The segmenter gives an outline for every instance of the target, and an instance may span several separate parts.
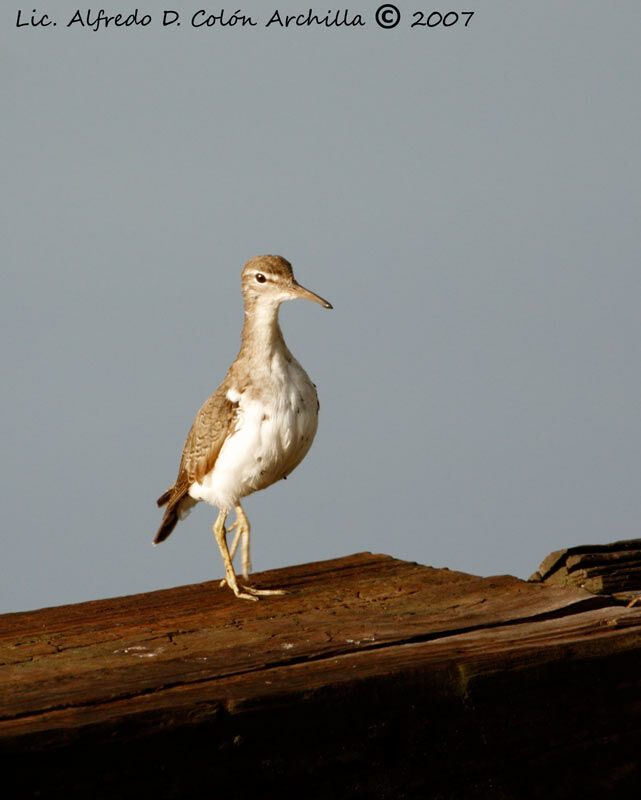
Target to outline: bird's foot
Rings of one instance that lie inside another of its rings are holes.
[[[278,589],[260,589],[247,585],[243,585],[242,588],[258,599],[258,597],[263,596],[275,596],[288,594],[286,590]]]
[[[230,582],[225,578],[221,580],[220,585],[221,587],[227,585],[231,588],[237,598],[242,599],[253,601],[257,601],[259,598],[248,592],[243,592],[239,587],[236,582]],[[244,589],[245,587],[241,587]]]
[[[235,592],[236,598],[241,599],[253,601],[257,601],[259,598],[250,593],[244,592],[240,591]]]
[[[243,585],[239,588],[231,586],[226,578],[224,578],[220,581],[219,586],[222,587],[229,585],[238,598],[256,600],[261,596],[274,596],[287,594],[287,590],[273,589],[260,589],[247,585]],[[240,588],[244,590],[244,592],[240,592]]]

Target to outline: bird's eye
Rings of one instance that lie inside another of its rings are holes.
[[[266,280],[266,276],[261,273],[257,273],[255,276],[257,282],[262,283],[264,283]]]

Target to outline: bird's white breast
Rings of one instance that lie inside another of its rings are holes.
[[[222,509],[230,509],[241,498],[286,477],[302,460],[311,446],[317,427],[318,404],[315,388],[299,363],[288,354],[276,354],[260,374],[252,375],[252,384],[242,392],[232,387],[228,392],[228,399],[239,405],[235,427],[224,443],[213,469],[200,482],[193,485],[189,493],[195,500],[203,500]]]

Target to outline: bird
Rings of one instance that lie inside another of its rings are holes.
[[[256,601],[262,595],[285,594],[280,589],[260,589],[239,582],[233,566],[233,559],[240,540],[242,576],[247,582],[251,570],[250,549],[250,524],[239,500],[286,477],[299,465],[311,447],[317,430],[319,403],[315,385],[287,347],[279,323],[279,308],[283,302],[297,298],[313,301],[328,309],[334,308],[329,302],[296,282],[290,262],[280,255],[260,255],[249,260],[241,271],[241,286],[244,302],[244,317],[240,349],[221,384],[199,409],[186,439],[176,480],[157,500],[157,506],[166,508],[153,545],[163,542],[173,531],[178,521],[184,519],[198,502],[202,501],[219,509],[212,529],[226,570],[221,585],[227,585],[239,599]],[[227,530],[225,521],[234,508],[236,521]],[[236,529],[231,548],[227,542],[227,532]]]

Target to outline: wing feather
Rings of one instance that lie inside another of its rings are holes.
[[[237,417],[238,403],[230,401],[227,396],[228,386],[225,380],[212,396],[200,408],[189,431],[183,451],[176,483],[158,499],[158,504],[167,506],[159,529],[154,540],[155,544],[162,541],[171,533],[179,518],[179,506],[193,484],[201,481],[214,466],[228,433],[234,429]]]
[[[214,466],[223,444],[228,434],[235,427],[238,403],[230,401],[227,396],[226,386],[223,384],[203,405],[198,412],[189,433],[183,450],[177,483],[184,479],[190,486],[195,482],[199,482]]]

